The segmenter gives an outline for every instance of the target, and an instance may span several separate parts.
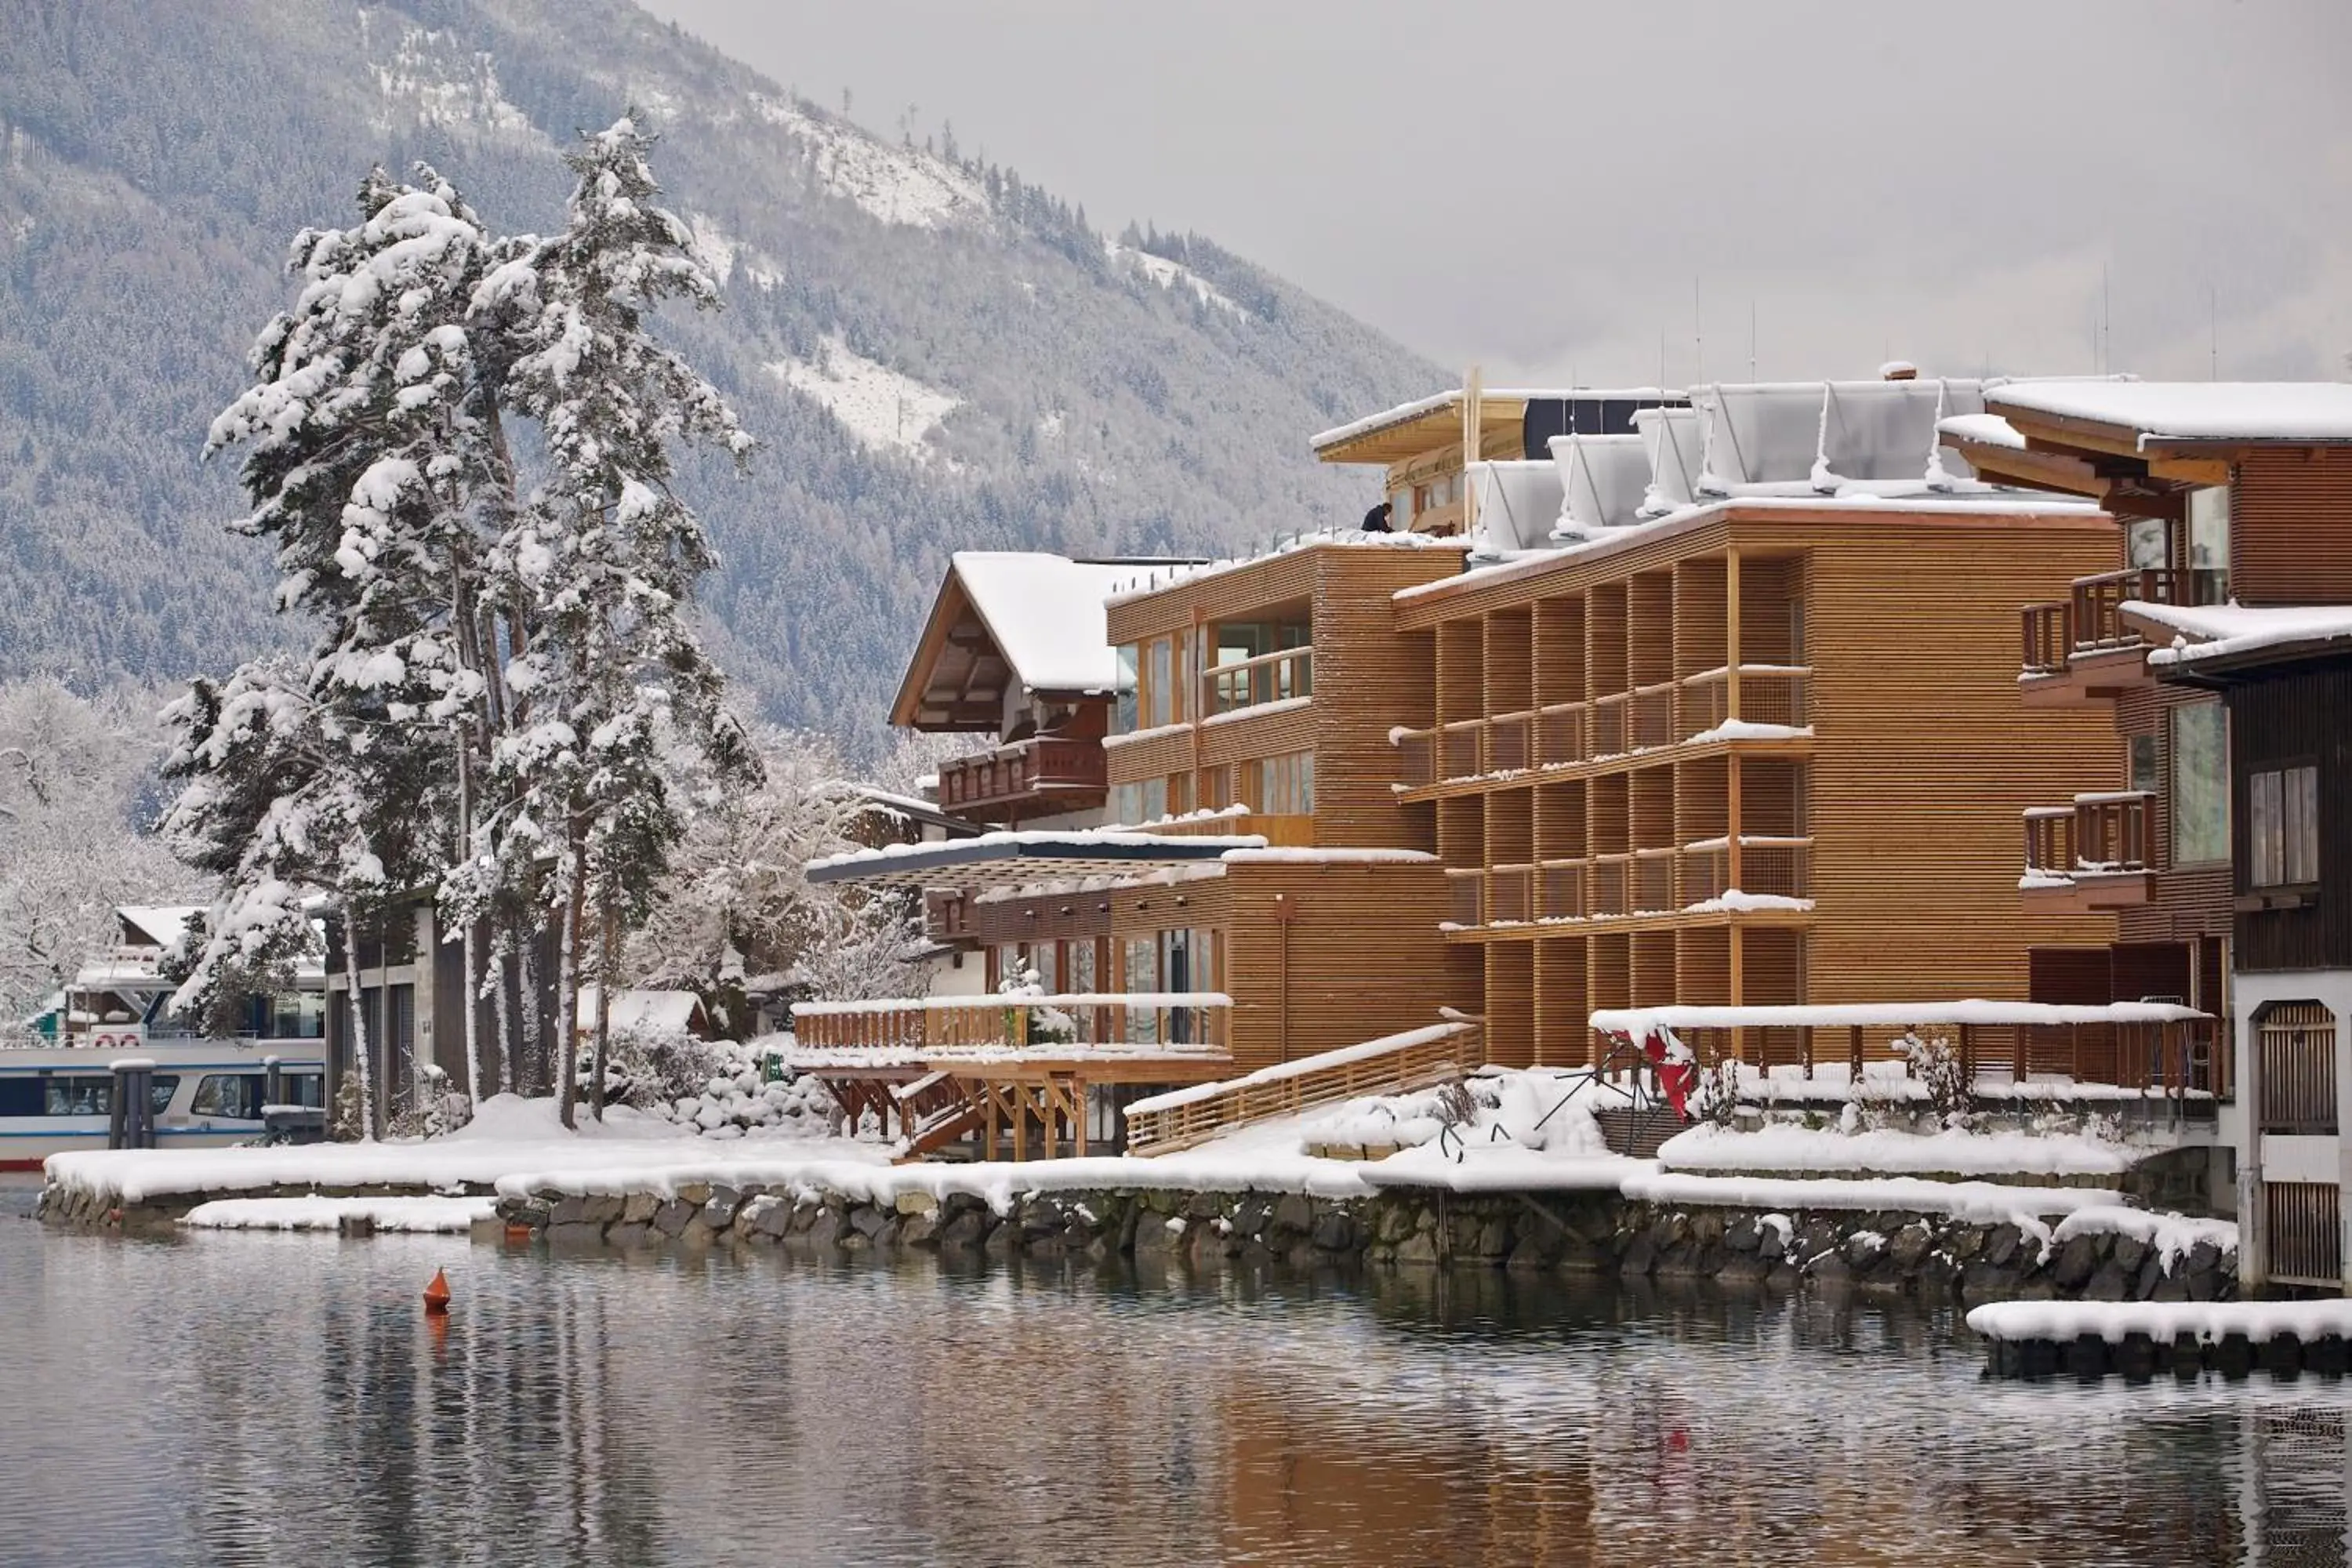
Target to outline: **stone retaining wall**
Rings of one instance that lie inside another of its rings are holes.
[[[1027,1194],[1000,1215],[975,1195],[908,1193],[882,1205],[835,1194],[784,1194],[689,1184],[669,1197],[648,1193],[582,1198],[550,1191],[500,1203],[499,1218],[479,1227],[483,1239],[525,1235],[571,1246],[780,1246],[817,1255],[921,1249],[971,1255],[1106,1258],[1125,1253],[1202,1263],[1232,1258],[1312,1263],[1348,1260],[1723,1279],[1790,1288],[1807,1280],[1878,1292],[1948,1299],[2227,1300],[2235,1294],[2234,1257],[2206,1242],[2169,1261],[2142,1240],[2112,1233],[2083,1234],[2058,1244],[2013,1223],[1980,1224],[1908,1213],[1795,1212],[1785,1215],[1629,1202],[1612,1193],[1457,1194],[1435,1189],[1391,1189],[1372,1198],[1330,1199],[1291,1194],[1116,1190]]]

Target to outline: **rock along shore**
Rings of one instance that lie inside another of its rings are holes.
[[[2171,1247],[2121,1228],[2050,1227],[2028,1217],[1993,1223],[1934,1214],[1794,1209],[1784,1213],[1637,1201],[1609,1192],[1461,1194],[1436,1188],[1391,1188],[1369,1196],[1156,1189],[1056,1190],[1013,1195],[1001,1209],[977,1194],[906,1190],[881,1200],[799,1187],[786,1192],[688,1183],[670,1193],[570,1194],[551,1187],[500,1198],[496,1218],[476,1226],[478,1239],[542,1239],[560,1247],[779,1247],[815,1256],[922,1251],[982,1257],[1152,1257],[1202,1264],[1227,1259],[1453,1266],[1748,1282],[1790,1289],[1807,1282],[1933,1299],[2210,1301],[2235,1297],[2235,1254],[2209,1238]]]

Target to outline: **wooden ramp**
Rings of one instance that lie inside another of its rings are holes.
[[[1663,1143],[1689,1126],[1664,1105],[1615,1106],[1596,1110],[1594,1116],[1609,1149],[1616,1154],[1639,1159],[1655,1159]]]
[[[1465,1021],[1445,1023],[1305,1058],[1224,1081],[1202,1084],[1137,1101],[1127,1109],[1129,1152],[1154,1156],[1190,1148],[1258,1122],[1356,1098],[1412,1092],[1459,1079],[1483,1063],[1480,1026]]]

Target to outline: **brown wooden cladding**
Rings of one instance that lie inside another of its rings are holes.
[[[1234,1001],[1227,1038],[1239,1072],[1439,1022],[1442,1006],[1475,1012],[1481,991],[1477,952],[1438,938],[1448,898],[1441,868],[1431,863],[1339,864],[1274,861],[1227,864],[1221,875],[1094,891],[985,900],[971,904],[971,936],[982,944],[1136,937],[1186,926],[1217,932],[1219,985]],[[1099,984],[1118,990],[1111,970]]]
[[[1453,867],[1515,865],[1526,845],[1541,859],[1574,859],[1710,841],[1730,829],[1736,755],[1738,832],[1811,839],[1810,916],[1681,915],[1625,927],[1491,929],[1462,942],[1485,950],[1489,1049],[1549,1063],[1587,1059],[1582,1012],[1625,1003],[1853,1001],[2029,994],[2029,950],[2038,946],[2104,947],[2115,935],[2114,916],[2021,911],[2019,826],[2023,809],[2121,784],[2122,758],[2107,710],[2027,712],[2016,694],[2017,607],[2112,563],[2115,524],[2095,515],[1864,513],[1731,508],[1652,539],[1401,600],[1397,619],[1438,649],[1438,698],[1416,722],[1496,716],[1517,697],[1516,661],[1496,640],[1528,637],[1535,691],[1545,702],[1583,701],[1722,668],[1731,644],[1729,551],[1738,550],[1738,645],[1744,663],[1807,667],[1811,756],[1768,753],[1754,744],[1637,754],[1567,778],[1489,781],[1437,799],[1440,854]],[[1525,1028],[1508,1016],[1529,988],[1535,1015]],[[1756,719],[1761,679],[1742,710]]]
[[[2352,453],[2313,447],[2297,450],[2249,450],[2242,455],[2232,479],[2231,542],[2232,597],[2250,605],[2279,605],[2352,602]]]
[[[2240,910],[2235,917],[2235,966],[2248,972],[2352,967],[2352,664],[2339,662],[2294,668],[2231,687],[2228,694],[2231,743],[2231,795],[2242,805],[2232,816],[2235,893],[2251,892],[2246,794],[2251,773],[2308,763],[2318,767],[2319,885],[2301,907]]]

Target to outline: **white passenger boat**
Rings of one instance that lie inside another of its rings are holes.
[[[118,909],[118,945],[84,967],[43,1015],[30,1021],[26,1047],[0,1047],[0,1170],[37,1169],[49,1153],[108,1147],[115,1061],[136,1058],[152,1064],[150,1091],[157,1148],[221,1146],[257,1140],[268,1131],[265,1106],[324,1110],[326,1062],[322,968],[313,960],[299,966],[289,991],[241,996],[234,1009],[235,1037],[209,1037],[173,1013],[163,959],[195,910],[183,907],[125,906]],[[273,1061],[280,1076],[273,1100],[268,1078]]]
[[[323,1109],[326,1063],[322,1042],[197,1040],[145,1044],[125,1030],[128,1043],[117,1049],[58,1047],[0,1050],[0,1170],[37,1169],[49,1153],[108,1147],[115,1061],[131,1058],[153,1063],[150,1089],[158,1148],[223,1146],[257,1140],[267,1130],[263,1109],[271,1105]],[[280,1076],[275,1101],[269,1099],[269,1067],[274,1062]]]

